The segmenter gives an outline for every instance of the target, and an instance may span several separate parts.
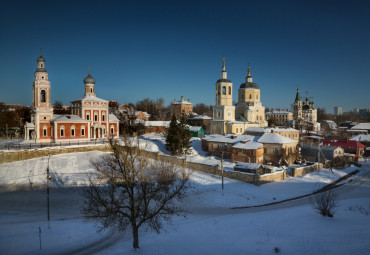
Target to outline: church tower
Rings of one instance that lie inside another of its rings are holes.
[[[293,120],[294,118],[296,128],[300,129],[300,127],[302,124],[302,107],[303,107],[299,92],[299,91],[298,87],[297,90],[296,97],[294,103],[294,107]]]
[[[90,67],[89,65],[89,72],[88,76],[84,79],[85,88],[85,92],[84,97],[96,97],[95,90],[95,79],[91,76]]]
[[[223,63],[221,75],[221,79],[219,79],[216,83],[216,105],[225,105],[232,106],[232,83],[228,78],[227,80],[227,75],[225,63],[225,59],[223,57]]]
[[[235,121],[235,107],[232,103],[232,83],[228,78],[227,80],[227,75],[225,63],[225,59],[223,57],[223,62],[221,74],[221,79],[217,80],[216,85],[216,104],[213,110],[213,120],[211,123],[211,133],[222,134],[226,134],[227,132],[226,127],[226,123],[231,121]]]
[[[35,78],[33,85],[33,106],[32,121],[35,126],[35,134],[36,142],[40,141],[49,142],[53,134],[50,122],[53,118],[53,109],[51,103],[51,99],[50,95],[51,93],[50,82],[48,79],[48,73],[45,67],[45,61],[40,48],[40,56],[37,60],[37,68],[34,74]]]

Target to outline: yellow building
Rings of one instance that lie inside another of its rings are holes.
[[[258,84],[253,82],[252,75],[251,77],[250,67],[248,67],[248,73],[246,78],[246,82],[241,84],[238,90],[238,102],[236,105],[236,113],[237,119],[244,120],[251,123],[255,123],[259,126],[263,127],[267,126],[267,122],[265,120],[265,108],[261,102],[261,98],[259,86]]]
[[[248,75],[246,78],[246,82],[240,86],[239,93],[238,103],[235,111],[235,107],[232,103],[232,82],[227,78],[227,74],[225,66],[225,60],[223,60],[223,65],[220,79],[216,83],[216,104],[213,110],[213,119],[211,122],[211,134],[243,134],[248,127],[266,127],[267,123],[265,120],[265,109],[260,101],[260,91],[258,85],[252,82],[252,78],[250,74],[250,68],[248,68]]]

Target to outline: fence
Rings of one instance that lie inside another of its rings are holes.
[[[29,144],[23,143],[6,143],[0,144],[0,150],[20,150],[33,149],[50,148],[68,146],[73,146],[86,145],[84,146],[90,145],[109,144],[109,140],[96,140],[94,141],[71,141],[52,143],[27,143]]]

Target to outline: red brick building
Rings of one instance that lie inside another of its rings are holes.
[[[83,98],[73,101],[71,109],[71,114],[53,114],[53,109],[50,101],[51,87],[48,78],[48,73],[45,67],[45,60],[40,53],[40,57],[37,60],[37,68],[35,74],[35,80],[33,83],[33,106],[31,118],[31,123],[25,124],[25,139],[34,139],[38,142],[57,142],[63,140],[87,140],[101,138],[119,138],[119,121],[113,114],[109,114],[109,101],[96,97],[95,92],[95,80],[91,75],[90,70],[88,76],[84,79],[85,89],[85,93]]]

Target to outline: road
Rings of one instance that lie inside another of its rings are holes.
[[[34,190],[30,191],[0,192],[0,212],[7,217],[0,217],[0,225],[9,224],[15,224],[29,222],[38,222],[47,220],[46,194],[46,190]],[[55,221],[82,219],[81,208],[83,205],[83,199],[80,193],[80,188],[53,188],[50,193],[50,207],[51,219]],[[227,215],[255,213],[289,208],[311,204],[309,196],[301,199],[289,201],[282,203],[261,207],[238,209],[234,209],[218,207],[211,207],[198,203],[190,202],[185,206],[189,214],[198,215],[223,216]],[[361,168],[360,173],[352,177],[349,182],[335,189],[338,193],[341,200],[355,198],[370,198],[370,165],[366,165]],[[61,250],[59,254],[92,254],[111,246],[123,239],[129,239],[129,232],[127,236],[114,231],[108,231],[101,239],[90,243],[85,243],[78,248]]]

